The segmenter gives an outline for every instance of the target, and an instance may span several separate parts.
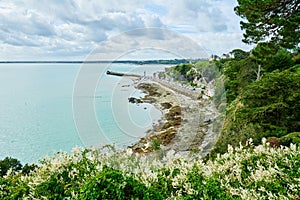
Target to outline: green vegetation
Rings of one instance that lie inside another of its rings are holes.
[[[6,157],[6,158],[0,161],[0,176],[2,177],[7,174],[8,170],[10,169],[15,172],[17,172],[21,170],[22,169],[22,165],[21,165],[20,161],[17,160],[17,159],[9,157]]]
[[[192,64],[181,64],[174,66],[167,70],[164,76],[164,78],[171,79],[175,81],[196,87],[201,87],[202,83],[205,84],[209,82],[219,76],[219,71],[216,67],[215,63],[210,61],[199,61],[199,62]]]
[[[300,114],[298,111],[300,107],[299,101],[300,97],[300,65],[295,65],[294,67],[281,71],[278,69],[268,73],[264,73],[262,77],[258,80],[253,80],[244,85],[239,84],[238,77],[236,80],[235,85],[231,84],[234,80],[227,80],[226,86],[227,92],[229,95],[228,100],[227,113],[222,133],[218,141],[214,151],[217,153],[225,152],[228,144],[235,146],[241,142],[245,142],[248,138],[253,138],[255,145],[259,143],[263,137],[282,137],[292,132],[296,132],[300,130]],[[236,73],[240,75],[243,75],[240,73]]]
[[[293,144],[289,147],[271,148],[264,139],[262,145],[254,146],[250,142],[237,148],[230,147],[227,153],[217,156],[215,160],[210,160],[205,163],[201,160],[186,161],[175,156],[173,151],[169,152],[162,160],[150,160],[149,158],[136,156],[129,151],[125,152],[114,152],[110,150],[104,150],[81,149],[75,148],[72,155],[62,152],[41,161],[40,165],[27,175],[20,173],[12,173],[0,179],[0,199],[92,199],[200,199],[296,199],[300,194],[300,149]]]
[[[225,93],[222,95],[227,97],[226,116],[222,132],[217,142],[216,147],[212,153],[212,157],[219,153],[225,153],[228,145],[238,146],[240,142],[245,143],[249,138],[253,138],[254,144],[259,144],[262,138],[265,137],[279,145],[288,145],[292,142],[299,143],[299,137],[297,133],[300,131],[300,106],[299,102],[300,96],[300,77],[299,30],[299,2],[294,0],[288,1],[277,0],[275,1],[260,1],[238,0],[239,5],[235,9],[236,13],[244,19],[241,23],[241,28],[245,30],[244,38],[243,42],[257,44],[255,48],[248,52],[238,49],[233,50],[230,54],[234,57],[230,59],[226,58],[215,62],[224,78]]]
[[[135,199],[299,199],[300,195],[300,111],[300,66],[299,41],[299,2],[295,0],[283,1],[284,0],[266,1],[237,0],[239,4],[235,9],[236,13],[246,20],[241,23],[241,29],[245,29],[244,42],[257,44],[255,48],[248,52],[238,49],[233,50],[224,59],[212,61],[203,61],[192,64],[179,64],[169,69],[166,73],[158,75],[205,90],[207,83],[214,82],[216,88],[214,101],[219,110],[224,110],[226,114],[222,130],[214,149],[205,162],[199,159],[187,161],[175,156],[175,152],[169,151],[167,155],[161,155],[161,160],[151,159],[145,156],[133,154],[129,149],[125,152],[116,152],[112,149],[73,149],[73,155],[60,152],[51,157],[44,158],[38,166],[26,164],[23,168],[19,161],[8,157],[0,161],[0,199]],[[150,146],[156,150],[160,150],[160,143],[154,139]]]
[[[215,98],[213,99],[219,111],[226,110],[226,115],[224,120],[223,129],[220,135],[215,148],[211,155],[212,158],[218,153],[226,153],[228,144],[236,147],[240,142],[244,143],[251,138],[256,146],[264,138],[277,138],[279,145],[289,145],[291,142],[298,143],[297,138],[293,138],[285,139],[287,134],[300,131],[300,105],[299,101],[300,97],[300,56],[298,51],[291,52],[273,43],[259,43],[252,51],[248,52],[238,49],[236,49],[230,52],[233,58],[226,58],[214,61],[202,61],[192,64],[180,64],[169,69],[166,74],[166,78],[170,78],[176,81],[198,87],[202,87],[203,83],[207,84],[214,79],[215,89]],[[220,86],[224,83],[224,88]]]
[[[161,144],[159,140],[157,139],[153,139],[152,141],[151,139],[151,144],[150,144],[152,149],[155,151],[160,150],[160,146]]]
[[[7,157],[2,160],[0,160],[0,177],[2,177],[6,175],[8,173],[16,173],[20,172],[25,175],[30,173],[30,171],[34,170],[37,166],[33,164],[25,164],[23,167],[20,161],[14,158],[8,157]]]
[[[246,20],[241,21],[241,27],[245,32],[243,41],[246,43],[254,43],[256,44],[262,41],[270,41],[279,45],[283,47],[291,49],[298,45],[300,37],[299,28],[300,13],[299,10],[299,0],[267,0],[263,1],[243,0],[238,0],[238,5],[235,9],[236,14]]]

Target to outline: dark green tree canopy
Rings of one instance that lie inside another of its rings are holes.
[[[241,27],[245,32],[243,42],[250,44],[254,43],[255,44],[262,41],[270,41],[275,43],[281,46],[289,49],[293,49],[299,45],[300,31],[300,0],[238,0],[238,5],[234,9],[237,15],[244,19],[241,23]]]
[[[22,165],[19,160],[18,160],[14,158],[8,157],[4,158],[6,159],[0,160],[0,177],[1,177],[5,176],[10,168],[14,171],[12,172],[17,172],[21,170],[22,169]]]
[[[244,51],[240,49],[235,49],[231,51],[230,54],[232,54],[235,60],[241,60],[246,58],[250,55],[249,52]]]

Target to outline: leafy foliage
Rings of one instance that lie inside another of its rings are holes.
[[[221,73],[226,76],[225,81],[225,85],[227,101],[229,103],[233,101],[243,90],[247,85],[251,83],[257,79],[257,76],[256,71],[258,67],[256,60],[252,57],[246,57],[245,59],[239,60],[233,59],[235,60],[229,60],[222,65],[221,69]]]
[[[285,49],[278,46],[272,43],[259,43],[252,51],[252,53],[257,63],[264,67],[264,72],[271,72],[277,69],[282,70],[287,69],[291,67],[297,63],[292,59],[293,55]]]
[[[228,105],[227,108],[227,115],[224,124],[224,128],[218,140],[214,153],[221,153],[226,151],[228,144],[236,145],[240,142],[244,142],[250,138],[254,139],[255,144],[259,143],[263,137],[282,137],[292,132],[299,132],[300,128],[300,116],[298,111],[300,107],[299,101],[300,97],[300,70],[299,65],[291,66],[295,63],[292,59],[294,55],[280,48],[275,55],[266,56],[265,62],[261,62],[263,70],[259,79],[257,79],[257,56],[250,56],[241,60],[228,60],[221,66],[222,72],[226,78],[225,85]]]
[[[248,86],[247,90],[244,93],[242,102],[244,106],[243,108],[239,110],[239,114],[244,115],[240,117],[246,118],[250,122],[255,123],[259,122],[262,126],[266,126],[266,130],[279,129],[285,129],[287,133],[296,130],[300,130],[300,113],[295,111],[300,109],[300,105],[299,101],[300,97],[300,72],[299,74],[300,65],[294,67],[281,72],[277,70],[265,75],[262,79]]]
[[[0,176],[2,177],[6,175],[10,168],[12,171],[13,172],[17,172],[21,170],[22,169],[22,165],[19,160],[15,159],[16,158],[7,157],[2,160],[0,160]]]
[[[23,167],[21,173],[25,175],[28,175],[35,170],[38,166],[37,165],[32,163],[33,164],[30,164],[26,163]]]
[[[191,64],[182,64],[171,67],[165,74],[170,78],[176,81],[179,81],[183,83],[187,83],[193,86],[197,86],[198,85],[194,83],[195,80],[199,80],[200,78],[204,78],[206,82],[209,82],[219,76],[219,71],[214,62],[208,61],[199,61],[199,62]]]
[[[130,199],[134,198],[141,199],[145,197],[143,191],[147,189],[145,185],[139,182],[132,177],[125,176],[121,171],[117,170],[104,166],[102,170],[100,171],[83,185],[81,187],[80,195],[80,199]]]
[[[252,43],[258,43],[262,41],[270,41],[275,43],[283,47],[291,49],[295,47],[299,44],[300,34],[299,22],[300,18],[300,5],[299,0],[267,0],[263,1],[243,0],[238,0],[238,6],[235,7],[235,13],[245,20],[240,22],[241,24],[241,28],[245,30],[243,42],[251,44]]]
[[[60,152],[50,157],[45,158],[34,171],[28,175],[20,174],[10,175],[0,179],[0,199],[8,200],[15,199],[267,199],[274,198],[281,199],[285,198],[292,199],[300,195],[300,153],[299,148],[294,145],[287,147],[273,148],[263,139],[263,145],[253,146],[250,140],[245,146],[235,148],[229,147],[228,152],[219,156],[213,161],[209,160],[205,164],[201,159],[187,160],[176,157],[171,150],[161,161],[146,156],[136,155],[129,151],[125,152],[115,152],[108,150],[101,154],[101,149],[74,149],[72,156],[64,152]]]
[[[247,58],[249,56],[249,52],[246,52],[240,49],[235,49],[231,51],[230,54],[232,54],[235,60],[241,60]]]
[[[190,64],[182,64],[175,66],[175,70],[179,72],[181,76],[182,75],[186,75],[187,73],[192,67]]]
[[[202,77],[204,82],[209,82],[217,78],[215,84],[220,85],[225,80],[225,92],[221,89],[216,91],[218,98],[216,104],[225,107],[227,113],[224,124],[224,128],[218,140],[213,153],[215,157],[205,163],[201,159],[187,160],[176,157],[175,152],[170,151],[159,160],[140,155],[135,155],[129,150],[122,152],[116,152],[111,148],[103,152],[102,149],[83,149],[75,148],[72,155],[60,151],[52,157],[45,157],[38,166],[26,164],[23,168],[19,161],[8,157],[0,162],[0,199],[137,199],[297,199],[300,195],[300,147],[291,143],[300,144],[300,102],[300,57],[298,52],[291,53],[285,49],[297,48],[299,41],[299,0],[256,1],[246,0],[238,0],[238,6],[234,9],[238,15],[246,20],[240,23],[245,32],[243,42],[259,44],[249,53],[237,48],[231,52],[233,59],[226,58],[215,62],[201,62],[194,64],[181,64],[171,68],[163,77],[167,75],[175,80],[193,84]],[[153,141],[153,147],[159,148],[159,144]],[[223,102],[227,96],[227,106]]]

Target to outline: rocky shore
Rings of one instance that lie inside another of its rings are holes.
[[[146,94],[143,98],[134,100],[138,102],[151,103],[161,110],[163,115],[159,122],[159,124],[154,126],[153,129],[147,131],[146,136],[140,139],[139,142],[130,147],[134,152],[142,154],[148,154],[158,150],[166,152],[171,150],[180,155],[181,156],[189,156],[194,152],[201,156],[205,156],[212,148],[217,136],[215,130],[218,125],[216,120],[219,114],[212,101],[204,92],[194,91],[177,86],[160,80],[152,79],[140,81],[136,86],[136,88],[140,89]]]
[[[158,149],[162,145],[167,146],[174,138],[178,128],[182,122],[182,114],[180,105],[171,91],[166,90],[156,83],[148,81],[146,82],[139,83],[136,87],[141,90],[146,94],[143,98],[135,100],[135,102],[139,102],[148,103],[154,104],[158,109],[162,111],[162,118],[160,119],[158,124],[153,126],[153,129],[147,131],[146,137],[141,138],[139,142],[135,144],[131,147],[134,152],[141,153],[148,153]]]

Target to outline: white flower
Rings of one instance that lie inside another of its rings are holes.
[[[231,145],[228,145],[228,152],[229,154],[233,154],[234,149],[233,148]]]
[[[7,177],[13,175],[14,172],[12,168],[9,168],[9,169],[6,174],[7,175],[3,177]]]
[[[290,150],[294,152],[298,151],[297,150],[297,146],[296,145],[291,143],[290,146]]]
[[[128,156],[132,156],[133,152],[134,151],[130,148],[127,148],[126,151],[126,155]]]

